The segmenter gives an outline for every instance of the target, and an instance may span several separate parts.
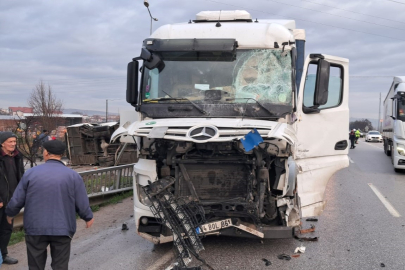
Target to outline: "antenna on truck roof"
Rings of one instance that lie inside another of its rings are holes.
[[[218,22],[216,23],[216,27],[221,27],[220,21],[221,11],[223,10],[220,10],[219,19],[218,17]]]

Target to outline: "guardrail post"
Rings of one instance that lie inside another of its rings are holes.
[[[119,169],[117,175],[116,173],[116,177],[115,188],[116,190],[120,188],[120,182],[122,174],[122,169]]]
[[[87,171],[78,172],[84,181],[88,196],[90,200],[96,201],[96,199],[110,196],[116,193],[120,192],[129,191],[133,189],[133,179],[134,173],[133,168],[134,164],[127,164],[123,165]],[[23,210],[15,217],[14,228],[18,228],[23,226]],[[107,190],[107,184],[110,183],[106,180],[112,180],[114,177],[110,172],[116,172],[114,187],[114,190]],[[105,187],[104,191],[101,190],[101,186],[102,186],[104,183]],[[124,175],[124,179],[120,179],[123,177]],[[101,202],[98,199],[97,202]]]

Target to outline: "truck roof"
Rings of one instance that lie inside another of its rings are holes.
[[[239,49],[276,48],[276,42],[281,49],[283,42],[295,42],[293,31],[295,28],[295,20],[267,20],[249,21],[240,17],[247,17],[246,13],[250,16],[245,10],[243,14],[235,12],[235,18],[230,17],[231,13],[226,14],[223,10],[221,14],[225,13],[226,17],[219,20],[221,25],[219,28],[216,25],[218,21],[211,18],[219,18],[219,11],[211,11],[212,14],[205,12],[205,20],[201,20],[201,13],[196,22],[170,24],[162,26],[152,33],[150,38],[167,39],[190,39],[219,38],[223,39],[230,38],[235,39],[238,43]],[[289,44],[284,48],[290,49]]]
[[[394,82],[404,83],[405,81],[405,76],[395,76],[394,78]]]

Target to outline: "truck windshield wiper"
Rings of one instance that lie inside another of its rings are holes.
[[[159,98],[155,99],[145,100],[147,102],[155,102],[171,100],[177,101],[180,100],[186,100],[192,104],[195,108],[203,114],[205,115],[209,115],[209,113],[207,112],[199,106],[189,99],[185,97],[180,98],[176,98],[172,97],[166,92],[163,90],[161,91],[165,93],[165,94],[169,96],[169,98],[163,97],[165,98]]]
[[[245,107],[244,111],[243,112],[242,118],[243,118],[246,111],[246,106],[249,100],[252,100],[256,102],[257,104],[271,115],[275,115],[276,114],[267,108],[257,100],[254,98],[229,98],[231,99],[226,99],[226,101],[229,101],[237,99],[244,99],[246,100]]]

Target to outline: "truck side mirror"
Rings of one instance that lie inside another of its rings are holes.
[[[152,53],[146,49],[144,48],[142,48],[140,57],[145,61],[150,61],[152,58]]]
[[[139,65],[138,61],[133,61],[129,63],[128,62],[127,73],[127,82],[126,97],[126,101],[132,105],[132,106],[136,106],[138,101],[138,75]]]
[[[317,74],[315,87],[314,100],[314,105],[317,106],[324,105],[327,103],[328,99],[329,75],[330,77],[330,63],[327,61],[323,59],[319,59],[318,61]]]
[[[159,69],[159,73],[164,67],[164,63],[158,55],[154,54],[153,54],[148,50],[144,48],[142,48],[140,58],[144,60],[144,66],[148,68],[150,70],[157,68]]]

